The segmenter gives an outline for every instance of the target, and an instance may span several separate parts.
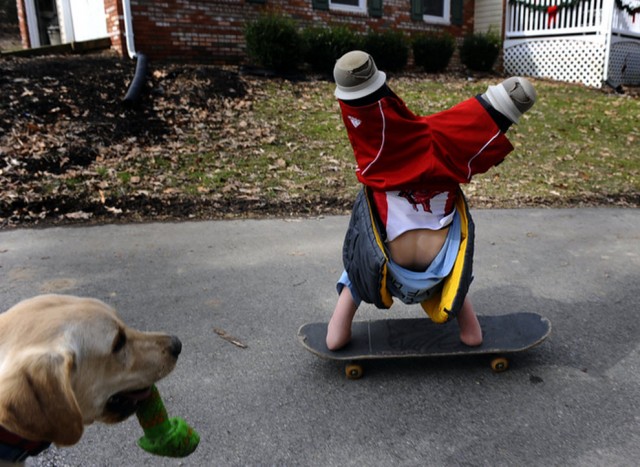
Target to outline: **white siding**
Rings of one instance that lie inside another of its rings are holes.
[[[483,33],[489,31],[489,29],[501,35],[502,31],[503,13],[503,0],[476,0],[474,15],[474,32],[479,33]]]

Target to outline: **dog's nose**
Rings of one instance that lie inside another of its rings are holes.
[[[174,336],[171,336],[171,340],[169,349],[172,356],[176,358],[180,355],[182,348],[182,344],[178,337]]]

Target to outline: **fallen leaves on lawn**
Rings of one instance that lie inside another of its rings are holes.
[[[331,91],[323,81],[290,82],[242,75],[237,69],[202,65],[151,63],[143,98],[133,107],[122,102],[135,70],[135,63],[109,54],[4,59],[0,65],[0,228],[57,223],[135,222],[152,220],[215,219],[243,216],[264,216],[319,215],[349,212],[357,187],[351,157],[340,157],[350,151]],[[513,207],[531,204],[597,204],[612,201],[619,205],[632,205],[638,201],[596,191],[583,191],[578,199],[563,195],[568,182],[557,182],[564,173],[568,179],[593,182],[593,169],[585,165],[570,170],[561,168],[555,179],[534,180],[540,171],[532,167],[517,178],[495,171],[480,183],[468,186],[471,205]],[[468,84],[466,78],[456,80],[410,75],[391,82],[405,87],[402,93],[422,113],[441,110],[455,103],[455,92]],[[576,156],[584,150],[581,143],[568,142],[553,128],[544,131],[558,148],[569,147]],[[576,127],[593,146],[607,129],[600,123]],[[499,200],[485,196],[483,188],[490,184],[509,186],[510,193]],[[602,144],[599,157],[610,162],[611,173],[619,173],[612,150]],[[624,112],[615,112],[620,100],[614,100],[604,115],[611,120],[627,118]],[[517,152],[531,151],[529,142],[515,133],[514,142]],[[300,120],[282,116],[282,105],[299,110]],[[637,132],[631,132],[623,139],[630,149],[638,144]],[[272,106],[266,117],[256,109],[264,105]],[[538,192],[526,191],[524,183],[541,187]],[[557,168],[549,166],[542,173],[558,172]],[[517,163],[531,164],[529,157]],[[342,134],[342,139],[327,137]]]

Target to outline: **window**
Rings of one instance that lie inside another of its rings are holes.
[[[348,12],[368,14],[369,16],[378,18],[383,16],[383,0],[312,0],[312,5],[313,9],[322,10],[331,10],[340,12]],[[410,0],[413,2],[420,2],[423,0]]]
[[[367,9],[366,0],[329,0],[329,5],[331,10],[366,13]]]
[[[458,26],[463,25],[464,15],[464,0],[410,0],[411,18],[414,21],[423,21],[428,23],[445,24],[450,24]]]
[[[422,0],[422,9],[425,22],[434,23],[449,24],[450,12],[450,0]]]

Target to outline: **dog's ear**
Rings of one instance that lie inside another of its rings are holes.
[[[20,356],[10,375],[2,380],[0,387],[0,424],[9,430],[27,439],[35,441],[49,441],[62,446],[69,446],[78,442],[83,432],[83,418],[71,385],[71,373],[74,367],[74,355],[70,353],[41,353],[33,355]]]

